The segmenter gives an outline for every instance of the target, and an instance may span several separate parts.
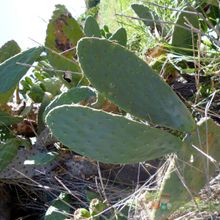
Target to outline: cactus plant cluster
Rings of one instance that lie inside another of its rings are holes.
[[[194,121],[192,115],[182,102],[166,83],[143,61],[125,48],[125,44],[120,45],[118,40],[117,42],[111,40],[113,37],[106,39],[100,37],[99,29],[92,17],[87,19],[85,26],[85,32],[87,36],[78,41],[77,48],[77,54],[81,70],[91,84],[97,91],[130,115],[130,119],[125,115],[117,115],[109,113],[89,107],[74,104],[64,103],[50,109],[45,118],[46,123],[55,137],[66,146],[76,152],[102,162],[109,163],[133,163],[158,158],[169,153],[176,153],[179,158],[188,161],[193,154],[195,169],[189,169],[187,165],[179,163],[175,161],[173,167],[170,168],[171,175],[169,174],[161,189],[161,194],[167,193],[171,198],[172,208],[168,210],[154,209],[152,212],[152,219],[161,219],[165,218],[174,210],[189,199],[189,197],[179,177],[174,171],[174,167],[178,166],[182,169],[184,167],[183,177],[186,181],[189,187],[194,187],[190,177],[194,176],[201,179],[199,186],[195,185],[195,193],[205,184],[205,175],[195,170],[201,170],[205,163],[205,156],[197,152],[191,145],[196,145],[199,149],[205,145],[194,141],[198,138],[194,130],[199,128]],[[158,126],[180,131],[184,135],[193,135],[193,140],[187,141],[160,128],[154,128]],[[181,202],[175,202],[173,199],[180,193],[184,193]],[[210,175],[213,175],[214,171],[212,164],[210,164]],[[210,145],[213,145],[213,150],[217,148],[215,141]],[[178,187],[174,186],[176,183]]]
[[[219,128],[211,119],[207,119],[202,123],[196,123],[190,111],[173,91],[149,65],[126,48],[127,42],[127,32],[122,26],[112,34],[106,27],[100,28],[95,18],[89,16],[85,21],[84,30],[63,6],[58,5],[48,26],[45,47],[49,64],[63,73],[46,79],[41,79],[41,83],[44,83],[45,92],[50,91],[53,100],[45,99],[44,93],[37,92],[36,96],[31,98],[42,102],[39,117],[43,127],[47,125],[55,138],[71,150],[79,154],[104,163],[123,164],[141,162],[158,158],[171,153],[176,154],[163,181],[159,194],[159,201],[166,194],[169,199],[169,207],[164,204],[152,209],[152,219],[165,219],[169,214],[191,198],[188,193],[188,189],[192,190],[192,197],[205,185],[207,177],[204,172],[203,167],[210,171],[208,178],[214,174],[216,163],[220,160],[218,150],[219,139],[218,134]],[[32,64],[39,58],[44,48],[40,47],[27,50],[12,57],[0,64],[0,82],[6,82],[0,85],[0,104],[6,103],[12,95],[20,80],[26,73]],[[7,173],[11,163],[15,158],[15,163],[20,163],[27,159],[30,153],[23,154],[23,150],[18,150],[20,143],[17,139],[10,139],[0,143],[0,171],[6,170],[6,174],[1,172],[0,177],[6,178],[14,174]],[[157,16],[144,6],[135,3],[132,8],[139,17],[144,20],[144,24],[160,32],[162,28],[157,22]],[[177,22],[182,23],[174,28],[172,43],[175,51],[180,52],[177,47],[182,46],[191,51],[192,45],[188,43],[194,40],[190,32],[181,29],[181,33],[186,37],[180,46],[177,40],[185,14],[180,14]],[[9,126],[20,121],[22,117],[14,117],[0,111],[0,126]],[[100,97],[121,109],[114,114],[104,111],[101,105]],[[61,91],[62,85],[55,84],[54,88],[53,79],[62,78],[68,73],[72,74],[64,92]],[[94,215],[96,211],[80,210],[85,214]],[[198,21],[197,16],[193,15],[193,24],[197,27]],[[33,149],[31,154],[44,152]],[[197,178],[199,183],[192,181],[192,177]],[[193,159],[191,164],[185,163]],[[42,158],[41,163],[46,162]],[[27,77],[25,81],[30,82]],[[22,63],[27,65],[17,65]]]
[[[85,35],[88,37],[93,37],[102,38],[102,36],[105,38],[115,42],[123,46],[126,46],[127,42],[127,33],[125,29],[126,28],[121,27],[117,29],[114,33],[110,33],[108,27],[106,26],[103,27],[103,29],[100,29],[99,25],[94,17],[90,16],[88,16],[85,22],[84,29]]]

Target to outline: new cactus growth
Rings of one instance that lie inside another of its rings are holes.
[[[95,37],[100,38],[102,37],[101,32],[101,31],[97,22],[95,18],[91,16],[88,16],[85,22],[84,29],[85,35],[88,37]],[[121,27],[112,34],[109,38],[109,40],[110,40],[122,45],[122,46],[126,46],[127,42],[127,33],[125,29],[126,28]],[[108,36],[105,36],[105,38],[108,38]]]
[[[78,208],[74,213],[74,220],[81,220],[90,219],[91,216],[89,211],[87,209],[83,208]]]
[[[90,214],[93,216],[98,214],[102,212],[103,212],[104,209],[108,207],[106,207],[106,204],[105,204],[101,201],[99,199],[95,198],[96,199],[92,199],[90,203],[89,210],[90,210]]]
[[[123,28],[119,28],[116,32],[112,34],[112,35],[109,39],[109,40],[114,41],[119,44],[123,46],[126,46],[127,42],[127,33],[125,29]]]
[[[19,46],[16,41],[12,40],[7,42],[0,48],[0,63],[19,53],[20,51],[21,53],[21,50]]]
[[[97,37],[101,38],[101,32],[98,24],[95,18],[91,16],[88,16],[85,22],[84,29],[85,35],[89,37]]]

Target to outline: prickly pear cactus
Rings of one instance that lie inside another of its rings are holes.
[[[197,34],[192,32],[193,28],[199,28],[199,20],[197,15],[196,14],[192,14],[188,13],[194,11],[191,7],[187,7],[183,9],[185,10],[179,13],[176,23],[172,37],[172,44],[175,48],[174,47],[175,52],[183,54],[187,54],[192,55],[197,46]],[[189,11],[189,12],[185,12],[185,11]]]
[[[85,0],[85,2],[87,9],[89,9],[96,6],[98,3],[99,5],[100,0]]]
[[[0,126],[7,126],[12,125],[18,123],[22,121],[22,117],[11,116],[11,115],[7,113],[0,110]]]
[[[85,35],[88,37],[97,37],[101,38],[101,32],[98,24],[96,20],[93,16],[88,16],[85,22],[84,29]]]
[[[84,38],[78,42],[77,50],[80,64],[83,71],[95,88],[102,93],[113,102],[129,113],[143,120],[146,120],[154,124],[159,124],[168,127],[187,132],[194,130],[194,122],[190,113],[181,101],[168,85],[143,61],[134,54],[123,47],[108,40],[95,38]]]
[[[48,48],[59,53],[60,52],[66,51],[67,52],[63,55],[69,59],[73,58],[75,54],[75,50],[65,51],[69,49],[70,49],[75,46],[76,46],[77,42],[80,38],[84,36],[83,32],[80,26],[77,21],[73,18],[71,14],[66,8],[64,5],[56,5],[56,7],[53,13],[53,15],[49,22],[47,29],[47,33],[45,45]],[[51,57],[49,55],[49,61],[53,61]]]
[[[220,142],[219,133],[220,135],[220,127],[214,123],[211,119],[205,119],[198,123],[197,131],[189,138],[179,153],[179,157],[173,160],[161,186],[161,191],[159,201],[166,195],[167,199],[166,203],[167,207],[166,209],[158,208],[153,210],[152,217],[154,219],[159,219],[157,220],[165,219],[174,211],[178,208],[191,200],[205,185],[216,172],[217,165],[220,160],[219,146]],[[214,160],[210,159],[200,152],[192,147],[192,145],[197,147],[198,149],[212,157]]]
[[[149,27],[154,28],[154,18],[152,13],[150,9],[147,7],[143,5],[139,4],[132,4],[131,6],[134,11],[138,16],[138,17],[142,19],[142,22],[147,26],[151,26]]]
[[[66,104],[76,104],[82,101],[87,101],[89,98],[96,97],[96,93],[93,88],[87,87],[85,87],[81,86],[83,87],[73,88],[68,90],[68,91],[61,94],[54,99],[46,108],[44,112],[44,118],[45,118],[48,112],[55,107],[58,106]]]
[[[12,40],[7,42],[0,48],[0,63],[19,53],[20,51],[21,53],[21,50],[16,41]]]
[[[109,40],[114,41],[117,43],[118,43],[123,46],[126,46],[127,42],[127,33],[125,29],[126,28],[119,28],[116,32],[112,34],[112,35],[109,39]]]
[[[89,211],[87,209],[83,208],[79,208],[75,210],[74,215],[74,219],[77,220],[83,220],[90,219],[91,216]]]
[[[53,201],[49,208],[47,210],[45,214],[44,220],[62,220],[66,219],[67,215],[71,215],[71,208],[69,204],[71,203],[71,197],[70,195],[65,193],[62,193],[54,200]]]
[[[145,25],[150,27],[151,31],[154,31],[155,27],[156,27],[159,32],[162,32],[162,27],[160,23],[158,21],[159,19],[157,15],[151,10],[148,7],[141,4],[132,4],[131,7],[138,16],[142,21]]]
[[[7,167],[16,155],[18,148],[17,140],[15,139],[10,139],[5,142],[7,143],[1,144],[0,145],[0,172],[6,168],[4,167]]]
[[[16,137],[11,137],[1,142],[0,147],[0,178],[8,181],[12,181],[16,179],[32,178],[33,176],[44,175],[42,174],[48,175],[52,174],[52,168],[54,168],[55,164],[53,160],[58,155],[54,152],[50,152],[44,147],[55,142],[55,139],[51,137],[48,133],[48,129],[45,129],[42,133],[38,135],[38,138],[35,144],[33,145],[27,140]]]
[[[172,152],[177,152],[180,150],[182,143],[178,138],[164,131],[146,126],[146,125],[128,119],[122,116],[110,114],[102,111],[76,105],[64,105],[53,108],[46,116],[46,122],[55,137],[65,145],[75,152],[84,155],[101,162],[110,163],[134,163],[157,158]]]
[[[12,95],[15,88],[19,81],[26,73],[30,67],[30,66],[27,65],[32,65],[37,59],[40,55],[43,50],[44,49],[40,47],[38,48],[32,48],[16,55],[0,64],[0,82],[5,82],[0,84],[0,97],[6,95],[7,99],[8,98]],[[6,102],[9,100],[5,99],[7,100],[0,100],[0,103]],[[19,65],[18,63],[22,63],[24,65]]]
[[[49,62],[53,67],[53,68],[57,70],[68,71],[75,76],[77,81],[81,79],[81,75],[74,74],[74,72],[81,72],[77,62],[73,59],[76,58],[76,52],[75,47],[79,39],[84,36],[84,34],[80,26],[77,21],[73,18],[71,14],[64,5],[56,5],[55,9],[47,27],[47,33],[46,37],[45,44],[47,51],[47,55]],[[63,73],[57,75],[61,77],[62,79]],[[70,83],[66,84],[69,85]]]

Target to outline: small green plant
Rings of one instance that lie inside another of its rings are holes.
[[[96,198],[95,198],[90,201],[89,210],[85,209],[86,208],[81,208],[77,209],[74,213],[74,220],[79,220],[88,219],[93,220],[97,220],[101,219],[99,217],[95,217],[96,215],[98,216],[99,214],[99,213],[103,212],[106,207],[106,206],[103,202]]]

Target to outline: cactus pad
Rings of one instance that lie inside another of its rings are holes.
[[[2,63],[4,61],[17,54],[20,52],[21,52],[21,50],[19,46],[16,41],[12,40],[7,42],[0,48],[0,63]]]
[[[175,26],[172,38],[172,46],[176,47],[175,50],[178,53],[193,55],[193,50],[197,49],[197,35],[195,32],[192,36],[192,29],[191,31],[190,26],[191,24],[192,28],[199,28],[199,20],[197,15],[195,14],[191,14],[185,11],[194,11],[195,10],[191,7],[187,7],[183,9],[186,10],[180,12],[178,18],[176,22],[176,26]],[[187,29],[188,27],[188,31]]]
[[[148,7],[141,4],[132,4],[131,6],[134,11],[146,26],[149,26],[153,32],[155,26],[159,32],[162,32],[162,27],[160,23],[158,22],[159,18],[156,13],[148,8]],[[157,24],[156,22],[157,20]]]
[[[95,38],[84,38],[78,42],[78,55],[81,67],[84,73],[88,78],[94,87],[102,93],[113,102],[121,107],[121,108],[137,117],[155,124],[159,124],[168,127],[183,131],[192,131],[194,127],[194,122],[190,113],[181,101],[168,85],[142,60],[134,54],[123,47],[108,40]]]
[[[18,146],[16,139],[8,139],[6,143],[2,144],[0,144],[0,172],[2,172],[5,168],[6,167],[7,167],[16,155],[18,147],[17,144]]]
[[[86,36],[91,37],[97,37],[101,38],[101,32],[98,24],[96,20],[93,16],[88,16],[85,22],[84,31],[86,35]]]
[[[46,122],[55,137],[72,150],[82,155],[84,155],[101,162],[110,163],[134,163],[157,158],[169,153],[178,151],[183,143],[178,138],[164,131],[154,128],[149,127],[144,124],[129,120],[122,116],[110,114],[102,111],[76,105],[62,105],[64,106],[59,106],[51,110],[47,115]]]
[[[178,208],[191,200],[205,185],[210,178],[215,174],[216,170],[216,166],[210,160],[207,164],[207,157],[202,154],[190,146],[193,144],[194,145],[204,152],[205,152],[216,160],[216,165],[220,160],[220,150],[219,152],[220,138],[219,136],[220,132],[220,127],[215,124],[211,119],[207,119],[198,124],[198,129],[191,138],[191,140],[187,140],[188,143],[182,147],[182,149],[179,153],[180,160],[176,159],[172,165],[171,163],[171,168],[168,172],[167,179],[164,180],[164,184],[162,184],[161,195],[169,195],[169,203],[171,203],[171,208],[166,211],[160,209],[154,210],[154,219],[167,219],[167,216]],[[186,189],[182,182],[188,187]],[[176,173],[173,169],[178,170]]]
[[[109,39],[109,40],[113,41],[117,41],[115,42],[118,43],[122,45],[122,46],[126,46],[127,42],[127,33],[125,29],[126,28],[119,28],[116,32],[112,34],[112,35]]]
[[[152,14],[152,13],[149,8],[143,5],[139,4],[132,4],[131,6],[134,11],[143,22],[146,26],[151,26],[149,27],[154,28],[154,18]]]
[[[64,5],[56,5],[55,9],[47,27],[47,33],[45,41],[45,45],[47,49],[48,59],[50,63],[55,69],[75,72],[79,72],[79,67],[77,63],[73,58],[75,58],[76,50],[73,48],[76,46],[77,42],[80,38],[84,36],[83,32],[80,26],[77,21],[73,18],[71,14]]]
[[[11,115],[7,113],[0,110],[0,126],[7,126],[21,122],[23,119],[22,117],[11,116]]]
[[[47,114],[51,109],[52,109],[57,106],[63,105],[66,104],[76,104],[80,102],[85,100],[85,101],[91,97],[95,97],[96,95],[95,91],[91,88],[87,87],[77,87],[79,88],[74,88],[70,89],[66,92],[63,93],[58,96],[49,104],[45,110],[44,115],[45,118]]]
[[[32,48],[16,55],[13,57],[0,64],[0,82],[5,82],[0,84],[0,95],[7,92],[11,89],[15,87],[19,81],[28,70],[30,68],[29,66],[19,65],[17,64],[18,62],[29,65],[28,64],[32,65],[40,55],[42,51],[42,48],[38,47],[40,48]]]

